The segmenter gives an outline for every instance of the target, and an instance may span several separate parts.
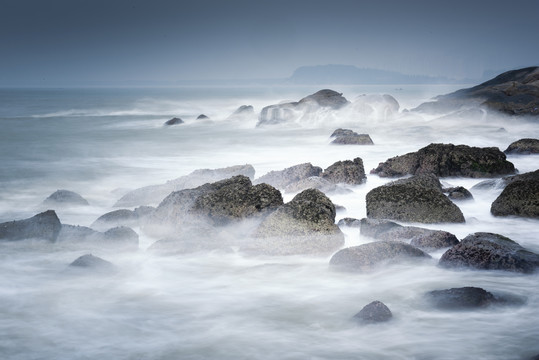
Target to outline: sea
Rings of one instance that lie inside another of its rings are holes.
[[[202,252],[162,257],[146,250],[157,240],[134,228],[139,235],[139,251],[121,252],[94,249],[93,254],[115,264],[119,270],[114,276],[64,276],[69,263],[88,252],[43,241],[27,240],[0,243],[0,358],[8,360],[159,359],[388,359],[395,360],[528,359],[539,354],[539,276],[500,271],[446,270],[436,265],[444,250],[432,253],[432,260],[419,264],[392,265],[370,273],[355,274],[335,272],[328,267],[330,256],[253,256],[239,252]],[[327,195],[340,207],[336,220],[346,217],[365,218],[365,195],[370,190],[391,181],[368,173],[386,159],[417,150],[431,143],[450,143],[503,149],[520,138],[539,138],[539,122],[500,116],[487,112],[464,112],[456,115],[420,114],[409,110],[437,96],[469,85],[437,85],[331,86],[350,101],[377,94],[391,94],[399,103],[398,111],[384,112],[383,104],[342,113],[321,112],[289,124],[257,126],[257,115],[264,106],[298,100],[321,89],[317,86],[215,86],[156,88],[35,88],[0,89],[0,222],[25,219],[45,210],[43,200],[58,189],[72,190],[87,199],[90,205],[55,209],[62,224],[90,226],[99,216],[113,210],[115,202],[128,191],[148,185],[161,184],[197,170],[251,164],[259,177],[270,171],[308,162],[325,169],[336,161],[362,158],[368,178],[363,185],[347,186],[351,192]],[[507,236],[531,251],[539,252],[539,220],[490,215],[490,206],[502,189],[471,190],[475,200],[458,203],[466,219],[466,224],[411,224],[451,232],[461,239],[474,232],[492,232]],[[423,295],[428,291],[466,286],[480,287],[494,293],[508,293],[527,300],[524,305],[487,308],[473,311],[434,310],[424,304]],[[374,299],[386,303],[394,318],[383,324],[360,326],[351,318]],[[330,146],[330,134],[339,127],[371,135],[373,146]],[[507,155],[521,174],[538,169],[539,156]],[[374,241],[359,234],[358,228],[343,228],[347,247]],[[470,188],[485,179],[442,178],[442,184]],[[255,116],[230,116],[240,105],[253,105]],[[175,116],[185,123],[166,127],[164,123]],[[286,202],[296,194],[282,193]],[[203,113],[209,120],[196,120]]]

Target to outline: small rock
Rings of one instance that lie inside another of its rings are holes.
[[[61,205],[61,206],[66,205],[79,205],[84,206],[89,205],[88,201],[78,194],[74,192],[67,190],[57,190],[43,201],[43,205],[44,204],[48,206]]]
[[[314,166],[310,163],[303,163],[278,171],[272,171],[262,176],[254,181],[254,184],[258,184],[265,183],[277,188],[282,189],[286,188],[289,185],[308,178],[314,176],[318,176],[322,173],[322,169],[320,167]]]
[[[108,274],[116,272],[116,267],[111,263],[98,257],[91,254],[87,254],[78,258],[68,266],[73,269],[78,269],[91,270],[98,273],[108,273]]]
[[[539,152],[539,139],[528,138],[524,138],[514,142],[510,144],[504,153],[509,154],[517,154],[521,155],[538,154]]]
[[[347,217],[340,220],[339,220],[337,225],[340,226],[345,226],[349,227],[358,228],[360,227],[360,220],[355,218],[351,218]]]
[[[343,183],[346,184],[356,185],[364,183],[366,181],[366,177],[365,173],[362,159],[358,157],[353,160],[339,161],[333,164],[326,169],[324,171],[320,176],[332,183],[337,184]]]
[[[371,138],[368,134],[359,134],[355,133],[351,135],[345,135],[336,137],[331,143],[331,144],[338,145],[374,145],[374,143]]]
[[[185,122],[180,118],[175,117],[165,122],[164,125],[169,126],[182,124]]]
[[[524,299],[510,295],[495,295],[481,288],[473,287],[462,287],[460,288],[455,288],[431,291],[425,294],[427,301],[436,308],[447,310],[470,310],[484,308],[493,305],[522,305],[525,301]]]
[[[459,187],[444,188],[442,191],[447,194],[447,196],[451,199],[456,201],[467,200],[471,200],[473,199],[473,195],[468,190],[461,186],[457,186]]]
[[[208,120],[209,118],[209,117],[203,114],[201,114],[195,119],[198,120]]]
[[[359,321],[360,323],[367,324],[379,323],[388,321],[392,318],[392,314],[389,308],[383,303],[379,301],[374,301],[364,307],[361,311],[354,315],[354,319]]]

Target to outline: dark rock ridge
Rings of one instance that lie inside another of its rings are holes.
[[[337,270],[351,272],[367,272],[372,271],[382,266],[396,264],[421,259],[426,259],[431,257],[421,250],[413,246],[403,242],[393,241],[379,241],[342,249],[333,255],[330,261],[330,266]]]
[[[130,207],[135,206],[157,204],[173,191],[177,191],[185,189],[194,188],[204,184],[214,182],[232,177],[238,175],[243,175],[254,179],[255,170],[252,165],[247,164],[245,165],[239,165],[215,169],[202,169],[196,170],[189,174],[167,182],[167,183],[159,185],[152,185],[140,188],[129,192],[120,198],[114,205],[114,207]]]
[[[424,103],[412,111],[435,113],[441,113],[479,106],[484,106],[490,109],[511,115],[539,115],[539,67],[529,67],[503,73],[488,81],[474,87],[466,89],[462,89],[446,95],[438,96],[436,101]]]
[[[0,223],[0,240],[6,240],[11,241],[27,239],[44,239],[54,242],[57,238],[62,226],[54,210],[48,210],[26,219]]]
[[[446,193],[449,198],[456,201],[467,200],[472,200],[473,196],[470,191],[469,191],[465,188],[461,186],[456,187],[444,188],[442,189],[443,193]]]
[[[266,106],[262,110],[259,116],[259,120],[256,126],[279,124],[279,123],[296,121],[303,117],[303,116],[316,110],[322,108],[337,110],[345,106],[349,103],[342,95],[343,94],[327,89],[323,89],[302,99],[297,102],[291,102]]]
[[[180,118],[175,117],[171,119],[166,121],[164,124],[164,125],[169,126],[182,124],[185,122]]]
[[[475,287],[463,287],[440,290],[436,290],[428,292],[425,295],[427,302],[436,308],[446,310],[469,310],[485,308],[492,305],[521,305],[524,301],[514,296],[506,297],[502,295],[495,295],[481,288]]]
[[[96,231],[88,227],[63,224],[62,226],[57,239],[58,243],[79,248],[94,248],[116,250],[138,250],[139,238],[137,233],[129,227],[123,226],[119,226],[111,228],[103,232]]]
[[[273,255],[314,254],[329,254],[344,245],[344,235],[335,223],[336,209],[330,199],[321,192],[315,189],[308,189],[298,194],[288,203],[280,207],[263,220],[253,234],[254,239],[247,251]]]
[[[512,215],[517,216],[535,218],[539,218],[539,170],[524,174],[518,175],[509,179],[507,185],[497,199],[492,203],[490,211],[494,216],[508,216]]]
[[[173,192],[163,200],[152,214],[147,218],[144,230],[151,233],[156,233],[164,236],[176,233],[184,227],[194,224],[201,229],[205,228],[203,224],[222,225],[246,218],[259,217],[273,211],[284,202],[279,191],[267,184],[260,184],[253,186],[249,178],[245,176],[239,175],[231,178],[203,185],[193,189],[187,189]]]
[[[352,160],[339,161],[333,164],[326,169],[324,171],[320,176],[332,183],[337,184],[343,183],[346,184],[356,185],[364,183],[366,181],[366,177],[365,173],[362,159],[358,157]]]
[[[42,204],[49,206],[55,206],[76,205],[80,205],[84,206],[89,204],[87,200],[77,193],[67,190],[57,190],[44,200]]]
[[[363,307],[361,311],[354,315],[354,319],[358,321],[363,324],[371,324],[384,322],[388,321],[392,318],[392,314],[389,308],[383,303],[379,301],[374,301]]]
[[[454,222],[458,223],[465,222],[464,216],[458,207],[442,193],[440,181],[433,174],[423,174],[409,178],[398,180],[376,188],[368,192],[366,196],[367,217],[377,219],[386,219],[410,222],[433,223]]]
[[[254,180],[254,184],[266,183],[276,188],[283,189],[292,184],[305,179],[315,176],[319,176],[322,172],[322,168],[314,166],[310,163],[303,163],[278,171],[272,171]]]
[[[514,142],[513,141],[503,153],[510,154],[528,155],[531,154],[539,154],[539,139],[529,138],[525,138]]]
[[[470,268],[486,270],[503,270],[524,273],[533,273],[539,264],[539,255],[527,250],[512,240],[499,234],[487,233],[480,232],[469,235],[456,245],[443,254],[439,262],[439,265],[446,268]]]
[[[92,272],[101,274],[106,273],[110,274],[116,272],[117,268],[112,263],[94,255],[90,254],[85,255],[81,256],[72,262],[69,266],[70,269],[77,269],[86,271],[91,270]]]
[[[395,157],[389,159],[385,162],[379,164],[377,168],[372,170],[371,173],[377,174],[382,177],[398,177],[408,175],[415,175],[427,173],[431,173],[441,177],[458,176],[475,178],[488,177],[492,177],[511,174],[515,173],[514,165],[510,162],[506,160],[506,156],[497,148],[490,147],[486,148],[471,147],[466,145],[440,144],[431,144],[415,152]]]
[[[127,227],[141,226],[143,221],[145,217],[151,214],[156,208],[149,206],[141,206],[133,210],[123,209],[115,210],[107,213],[101,216],[92,223],[91,227],[102,231],[116,226],[129,226]]]
[[[424,251],[427,251],[455,246],[459,242],[455,235],[445,231],[439,230],[434,230],[411,226],[403,226],[388,220],[381,220],[364,218],[360,220],[360,234],[364,236],[368,236],[378,240],[393,241],[399,241],[408,242],[412,245]]]

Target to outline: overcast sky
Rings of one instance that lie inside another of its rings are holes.
[[[283,78],[290,76],[297,67],[307,65],[342,64],[397,71],[409,74],[477,78],[486,70],[500,70],[539,64],[539,0],[490,1],[434,0],[352,0],[270,1],[214,0],[0,0],[0,85],[7,85],[21,81],[93,81],[226,79]]]

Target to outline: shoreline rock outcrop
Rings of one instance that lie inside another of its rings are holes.
[[[54,210],[48,210],[27,219],[5,222],[0,224],[0,240],[14,241],[28,239],[42,239],[54,242],[56,241],[61,229],[62,225]]]

